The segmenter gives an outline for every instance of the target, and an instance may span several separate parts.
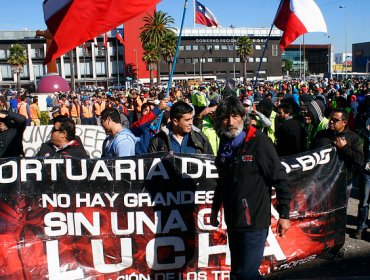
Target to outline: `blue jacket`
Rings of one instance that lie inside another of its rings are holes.
[[[134,136],[132,132],[128,128],[124,128],[114,136],[109,136],[104,140],[102,157],[114,157],[135,156],[135,146],[138,141],[140,141],[140,138]]]

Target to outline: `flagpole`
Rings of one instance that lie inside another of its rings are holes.
[[[196,13],[196,7],[195,0],[193,0],[193,28],[195,28]]]
[[[86,87],[86,59],[85,61],[86,57],[86,50],[87,46],[86,45],[86,41],[83,45],[84,49],[83,47],[83,52],[84,68],[84,83]]]
[[[306,66],[305,68],[306,63],[305,52],[305,36],[303,33],[303,81],[306,81],[306,68],[305,70]]]
[[[172,84],[172,79],[174,72],[176,66],[179,49],[179,48],[181,41],[182,34],[184,23],[186,12],[188,5],[188,0],[185,0],[184,5],[182,20],[180,29],[180,33],[179,33],[177,45],[173,63],[166,90],[166,93],[165,98],[168,98],[170,88]],[[160,115],[159,120],[159,121],[157,125],[157,132],[159,132],[162,120],[163,114],[163,109]]]
[[[120,85],[120,81],[119,68],[118,50],[118,39],[116,35],[116,37],[116,62],[117,78],[117,85]],[[116,29],[116,32],[118,32],[118,29]]]
[[[272,32],[272,30],[274,26],[274,24],[272,24],[270,29],[269,34],[266,40],[264,48],[261,56],[260,59],[259,65],[257,71],[255,80],[254,85],[254,89],[257,88],[259,73],[262,65],[262,61],[266,50],[268,45],[269,40]]]

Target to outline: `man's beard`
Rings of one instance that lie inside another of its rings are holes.
[[[243,125],[239,126],[241,127],[237,127],[236,130],[230,131],[230,128],[234,128],[236,127],[226,127],[221,129],[223,135],[228,138],[234,138],[239,135],[242,131],[243,129]]]

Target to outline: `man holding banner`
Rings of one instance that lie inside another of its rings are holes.
[[[221,134],[220,146],[216,160],[216,164],[219,174],[219,180],[216,188],[212,206],[211,221],[212,226],[218,226],[218,212],[223,204],[225,219],[227,226],[228,240],[231,256],[231,270],[230,279],[262,279],[258,269],[262,261],[265,244],[271,220],[271,189],[273,185],[276,189],[276,194],[278,203],[277,210],[280,216],[277,226],[277,230],[280,236],[284,235],[290,227],[289,215],[291,195],[287,173],[280,161],[273,145],[267,136],[250,125],[246,118],[246,112],[241,102],[238,98],[230,96],[221,101],[216,111],[216,125]]]

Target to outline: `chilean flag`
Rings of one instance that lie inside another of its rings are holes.
[[[327,33],[327,28],[326,23],[320,9],[317,5],[313,0],[281,0],[281,2],[274,21],[274,25],[278,28],[284,32],[280,42],[280,46],[283,51],[289,45],[297,38],[301,35],[306,33],[313,32],[323,32]]]
[[[204,25],[210,27],[216,27],[218,26],[218,22],[217,20],[211,11],[199,2],[197,1],[195,1],[196,8],[195,19],[195,23]]]
[[[44,0],[43,5],[45,23],[54,37],[44,61],[45,64],[57,58],[77,46],[91,39],[115,28],[124,22],[141,14],[157,4],[161,0]]]
[[[123,46],[124,44],[124,40],[122,36],[118,30],[116,32],[116,38]]]

